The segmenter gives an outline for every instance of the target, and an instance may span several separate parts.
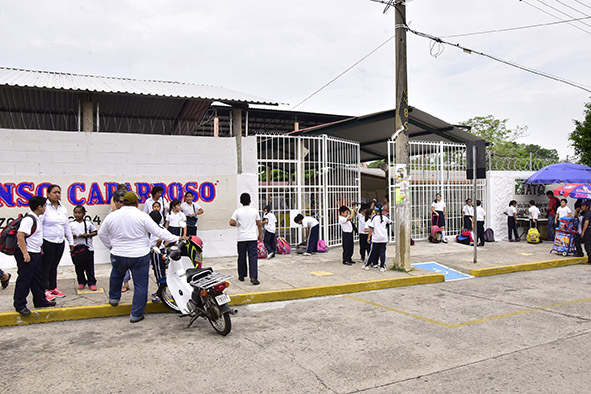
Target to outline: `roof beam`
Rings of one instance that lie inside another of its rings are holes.
[[[466,143],[460,139],[445,133],[445,131],[450,131],[454,129],[449,127],[439,129],[435,129],[428,126],[416,120],[417,119],[409,118],[409,123],[421,128],[426,131],[431,132],[429,133],[435,134],[452,142],[461,143]]]

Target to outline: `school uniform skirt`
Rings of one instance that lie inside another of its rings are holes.
[[[472,220],[472,216],[465,215],[464,217],[463,228],[466,230],[472,230],[473,228]]]

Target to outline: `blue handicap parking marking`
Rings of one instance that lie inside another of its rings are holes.
[[[435,273],[444,274],[445,278],[445,281],[452,281],[456,280],[473,278],[473,276],[462,273],[450,268],[435,262],[427,262],[423,263],[410,264],[414,267],[430,271]]]

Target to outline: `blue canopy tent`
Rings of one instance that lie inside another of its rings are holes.
[[[536,172],[525,181],[526,184],[542,184],[565,183],[591,183],[591,167],[579,164],[565,162],[565,163],[554,164],[545,167]]]

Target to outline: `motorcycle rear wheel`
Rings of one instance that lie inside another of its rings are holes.
[[[215,331],[220,335],[225,336],[229,334],[231,330],[231,321],[230,317],[228,313],[221,314],[219,307],[213,298],[210,297],[208,301],[210,305],[209,308],[210,314],[207,316],[208,320]],[[211,315],[219,316],[216,318],[212,318]]]
[[[157,291],[158,296],[165,305],[170,309],[176,312],[180,312],[180,309],[176,304],[170,292],[170,290],[166,284],[161,284],[163,285],[160,285]]]

